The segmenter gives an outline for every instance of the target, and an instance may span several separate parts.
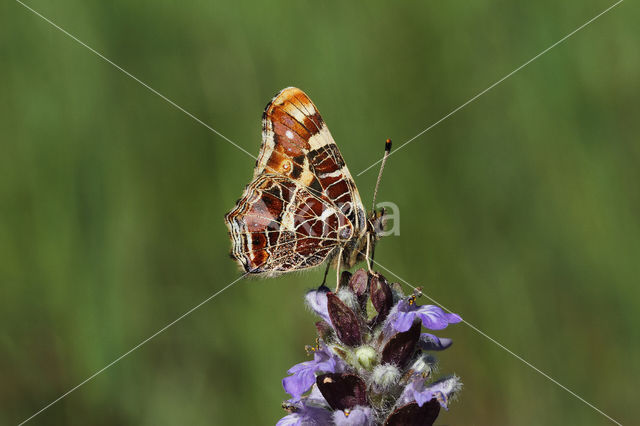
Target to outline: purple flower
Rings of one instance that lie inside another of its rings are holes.
[[[461,386],[460,382],[457,376],[452,376],[433,383],[428,386],[425,384],[425,380],[419,377],[415,378],[406,386],[402,394],[398,400],[398,404],[403,405],[415,401],[420,407],[424,404],[432,399],[436,398],[442,407],[447,409],[449,398],[455,393],[460,390]]]
[[[432,392],[425,387],[425,379],[418,377],[411,381],[405,388],[403,392],[398,401],[402,405],[415,401],[420,407],[427,402],[433,398]]]
[[[403,332],[410,329],[415,318],[419,318],[426,329],[438,330],[446,328],[448,324],[462,322],[462,318],[456,314],[444,312],[440,307],[433,305],[418,305],[411,303],[407,300],[403,299],[398,304],[395,311],[391,317],[391,325],[396,331]]]
[[[290,400],[285,403],[290,414],[280,419],[276,426],[317,426],[329,424],[331,419],[331,411],[326,401],[315,384],[310,393],[301,400]]]
[[[297,411],[282,418],[277,422],[276,426],[322,426],[330,423],[331,417],[331,412],[323,408],[308,406],[303,404]]]
[[[321,286],[316,290],[312,290],[308,292],[305,296],[305,300],[307,304],[314,312],[316,314],[329,324],[332,324],[329,316],[327,304],[327,294],[331,290],[325,286]]]
[[[334,411],[333,416],[333,421],[336,426],[372,426],[375,424],[374,417],[371,407],[357,406],[352,409],[343,411],[339,410]]]
[[[457,376],[453,375],[453,376],[446,378],[440,380],[429,385],[428,388],[443,408],[448,409],[448,405],[450,398],[460,391],[462,387],[460,380]]]
[[[415,305],[417,293],[410,297],[404,297],[399,284],[390,284],[378,273],[361,269],[351,276],[348,272],[342,274],[340,291],[332,292],[324,285],[305,294],[306,305],[322,319],[315,323],[318,336],[315,347],[306,346],[307,352],[313,352],[314,359],[294,365],[282,381],[282,385],[291,398],[282,404],[287,413],[276,426],[316,426],[323,425],[346,426],[370,426],[381,424],[392,426],[411,424],[432,425],[443,407],[447,408],[450,400],[462,386],[456,375],[433,382],[437,360],[431,352],[446,349],[452,344],[451,340],[422,332],[423,327],[434,330],[444,329],[450,324],[462,321],[461,317],[432,305]]]
[[[291,395],[294,401],[298,401],[303,394],[316,382],[316,372],[333,373],[343,371],[343,361],[332,353],[325,345],[315,352],[313,360],[300,363],[293,366],[288,371],[291,376],[283,378],[282,383],[285,391]]]

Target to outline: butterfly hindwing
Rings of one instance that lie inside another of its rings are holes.
[[[341,212],[329,203],[286,177],[272,174],[262,174],[247,187],[243,196],[236,206],[226,217],[233,242],[232,254],[247,272],[271,274],[309,268],[321,264],[340,243],[339,235],[353,234],[353,225]]]

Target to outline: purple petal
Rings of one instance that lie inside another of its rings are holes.
[[[315,384],[311,390],[309,394],[305,398],[303,403],[307,406],[311,406],[319,408],[324,408],[330,410],[330,408],[327,402],[317,386]]]
[[[338,365],[339,359],[325,347],[324,347],[314,353],[315,372],[321,371],[324,372],[336,372],[338,369]]]
[[[299,411],[288,415],[279,420],[276,426],[322,426],[330,423],[331,419],[331,412],[325,409],[316,407],[303,405]]]
[[[333,413],[333,421],[336,426],[373,426],[375,423],[372,411],[370,407],[357,406],[347,412],[348,416],[343,410],[338,410]]]
[[[299,414],[298,413],[294,413],[286,416],[280,419],[276,424],[276,426],[300,426],[301,424],[301,419]]]
[[[461,384],[457,375],[437,381],[426,387],[424,379],[417,377],[406,386],[397,403],[404,404],[414,401],[421,407],[425,403],[432,399],[436,398],[442,407],[447,409],[449,400],[452,395],[460,390]]]
[[[282,383],[284,390],[292,396],[294,400],[300,400],[300,398],[315,382],[315,373],[313,368],[305,368],[295,372],[293,375],[283,378]]]
[[[414,311],[416,307],[416,305],[415,304],[411,304],[406,300],[408,299],[402,299],[397,303],[396,307],[398,312],[407,312]]]
[[[456,375],[450,377],[442,379],[429,385],[425,390],[431,393],[438,401],[443,408],[448,409],[448,404],[451,397],[456,393],[460,391],[462,384]]]
[[[394,329],[399,332],[404,332],[410,329],[413,323],[415,316],[415,312],[402,312],[398,310],[395,315],[391,323]]]
[[[445,313],[440,307],[433,305],[423,305],[418,307],[418,308],[415,312],[420,318],[424,327],[433,330],[438,330],[446,328],[449,323],[456,323],[461,321],[461,319],[458,315]]]
[[[420,377],[415,377],[414,380],[410,381],[405,388],[402,393],[398,400],[398,404],[407,404],[412,402],[416,402],[420,407],[426,402],[430,400],[433,396],[431,391],[425,388],[425,380]]]
[[[420,380],[416,378],[416,379],[411,381],[406,385],[397,401],[397,405],[404,405],[413,402],[415,399],[413,395],[414,390],[419,383]]]
[[[429,401],[433,398],[433,393],[429,391],[424,391],[422,392],[414,392],[414,399],[415,401],[418,405],[420,407],[425,403]]]
[[[308,391],[311,386],[315,383],[316,378],[315,376],[317,372],[328,373],[340,372],[344,370],[343,361],[336,356],[325,346],[324,346],[314,353],[314,360],[300,363],[293,366],[287,371],[291,376],[284,378],[282,382],[285,391],[291,395],[294,401],[298,401],[303,394]]]
[[[300,363],[296,364],[290,368],[287,372],[290,374],[295,374],[306,370],[310,368],[314,365],[314,361],[307,361]]]
[[[447,348],[452,345],[452,340],[448,338],[438,338],[437,336],[427,333],[422,333],[420,337],[419,345],[421,349],[429,351],[438,351],[443,350]]]
[[[458,323],[464,320],[458,314],[452,313],[446,313],[447,319],[450,324],[454,323]]]
[[[319,316],[329,324],[331,323],[327,307],[327,294],[330,290],[326,286],[322,286],[315,290],[309,291],[305,296],[305,300],[308,306]]]

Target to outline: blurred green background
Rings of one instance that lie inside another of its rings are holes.
[[[625,2],[391,157],[379,197],[401,207],[401,235],[382,240],[376,259],[622,423],[637,422],[640,345],[640,190],[640,101],[640,13],[635,3]],[[252,174],[253,160],[18,4],[8,0],[0,6],[0,424],[17,424],[237,277],[223,220]],[[613,3],[602,0],[517,2],[492,0],[435,2],[228,2],[30,0],[28,4],[252,153],[259,151],[262,108],[278,90],[291,84],[306,90],[321,111],[354,175],[380,157],[384,139],[391,136],[398,146]],[[32,424],[104,425],[271,424],[283,415],[281,380],[290,366],[306,359],[303,346],[314,341],[313,317],[302,305],[302,294],[321,280],[320,270],[265,280],[243,280],[34,419]],[[438,334],[454,338],[455,346],[440,355],[442,372],[456,372],[466,384],[460,399],[438,424],[515,425],[610,424],[608,420],[462,323]],[[370,205],[376,171],[355,178],[366,205]]]

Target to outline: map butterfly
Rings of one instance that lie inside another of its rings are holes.
[[[328,261],[340,271],[341,266],[350,268],[356,263],[368,258],[383,229],[383,211],[375,211],[368,217],[353,179],[336,144],[316,107],[305,93],[298,88],[290,87],[279,92],[267,106],[263,114],[262,131],[262,143],[252,180],[246,187],[241,198],[225,218],[232,243],[232,257],[249,273],[271,276],[287,272],[308,269]],[[391,141],[387,140],[387,156]]]

